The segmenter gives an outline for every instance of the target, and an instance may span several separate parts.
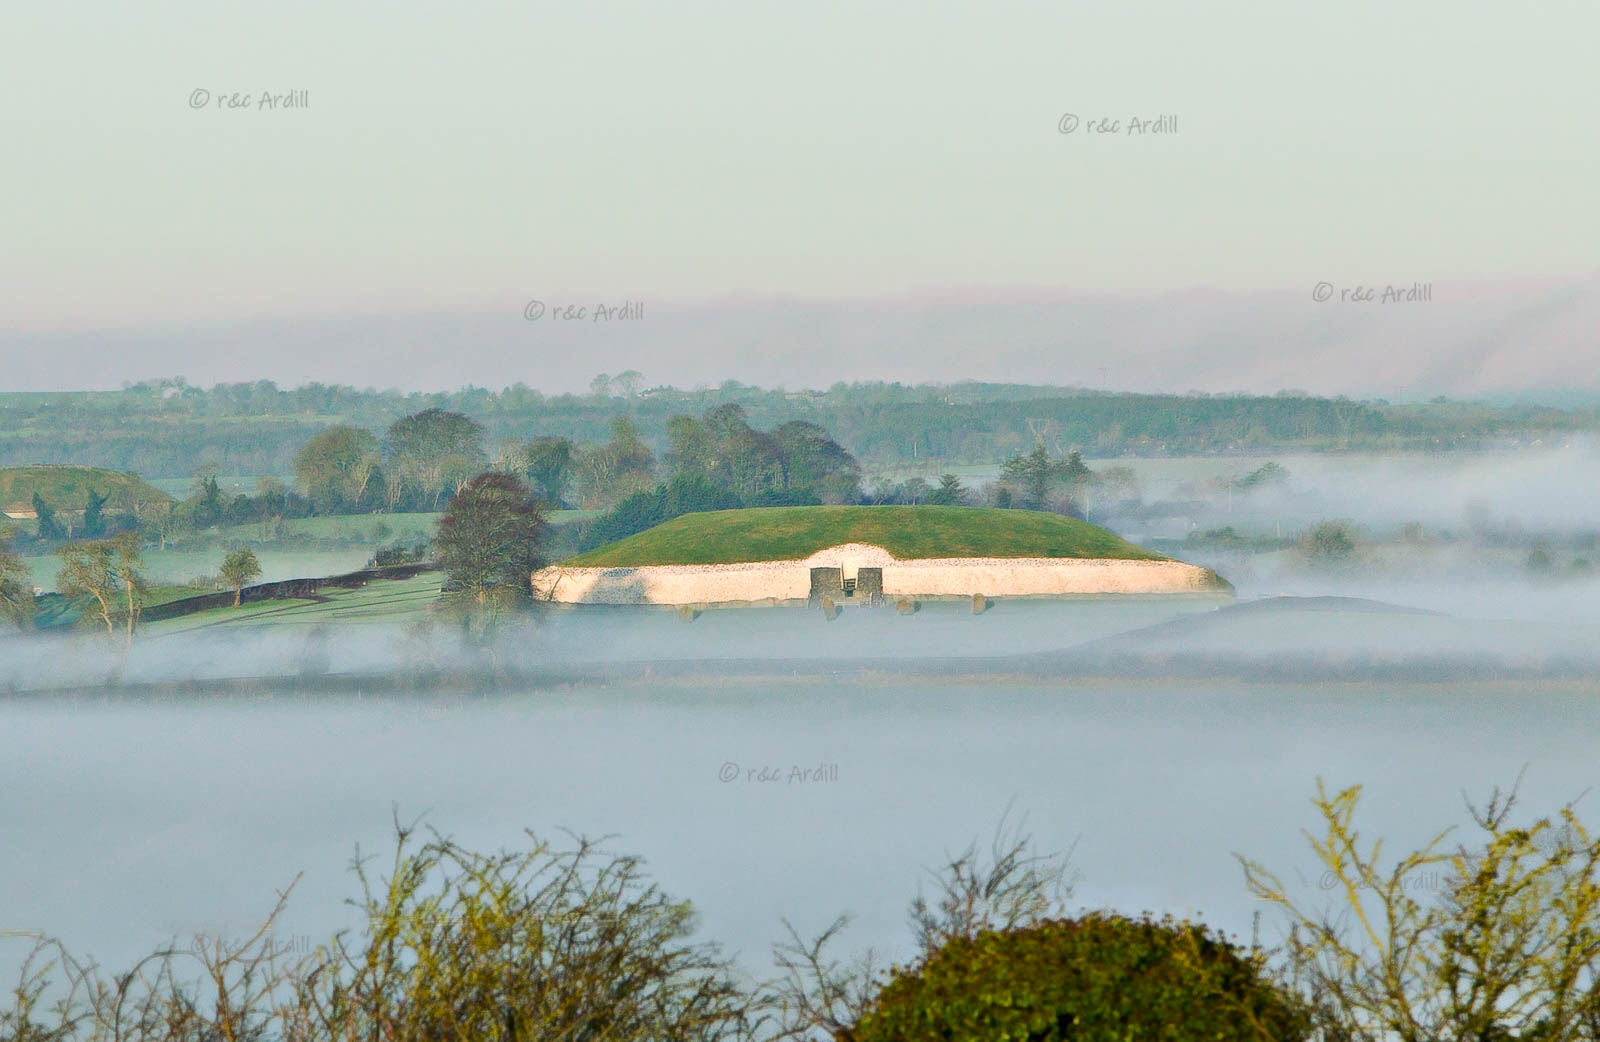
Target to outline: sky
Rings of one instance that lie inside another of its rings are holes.
[[[157,375],[412,387],[525,382],[557,391],[585,385],[593,372],[633,367],[664,383],[750,379],[812,387],[844,379],[1033,379],[1057,369],[1093,373],[1131,351],[1122,384],[1150,390],[1163,378],[1218,389],[1276,382],[1335,392],[1406,382],[1445,391],[1568,384],[1595,367],[1600,99],[1589,49],[1600,31],[1600,7],[1586,2],[1293,5],[1259,2],[729,4],[304,4],[25,5],[7,13],[0,73],[0,391],[104,387]],[[1406,310],[1350,299],[1359,287],[1429,285],[1433,297]],[[1283,358],[1332,346],[1385,365],[1319,363],[1297,373]],[[1483,370],[1485,334],[1530,360],[1520,375]],[[1049,315],[988,319],[994,300],[1049,300]],[[1229,367],[1194,361],[1197,347],[1223,339],[1250,357]],[[587,319],[523,318],[529,302],[586,308]],[[950,332],[979,325],[1009,349],[993,354]],[[642,317],[594,323],[594,308],[638,302]],[[1080,313],[1085,302],[1111,300],[1125,313],[1114,321]]]

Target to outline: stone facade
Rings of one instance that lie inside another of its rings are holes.
[[[561,603],[690,605],[737,603],[792,603],[819,606],[824,595],[837,603],[878,603],[899,598],[1053,596],[1104,594],[1168,594],[1220,592],[1215,574],[1206,569],[1181,562],[1055,558],[953,558],[897,560],[879,546],[848,544],[820,551],[803,561],[774,561],[716,565],[667,565],[626,568],[545,568],[532,577],[537,597]]]
[[[816,608],[821,607],[824,597],[832,598],[836,604],[845,597],[842,568],[836,567],[811,567],[809,571],[810,580],[808,600],[808,607]]]

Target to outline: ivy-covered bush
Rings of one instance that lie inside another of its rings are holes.
[[[913,968],[897,970],[847,1038],[849,1042],[919,1042],[923,1040],[1002,1039],[1032,1042],[1125,1042],[1129,1040],[1297,1040],[1309,1037],[1309,1016],[1295,998],[1264,975],[1261,958],[1188,921],[1136,919],[1098,913],[1075,919],[1055,919],[1008,931],[991,931],[951,940]]]

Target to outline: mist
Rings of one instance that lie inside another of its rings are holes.
[[[784,916],[811,932],[844,911],[858,916],[849,943],[905,955],[904,905],[947,852],[989,837],[1009,806],[1025,818],[1041,850],[1072,851],[1082,905],[1204,913],[1208,921],[1248,936],[1254,911],[1231,853],[1261,858],[1290,880],[1318,871],[1298,830],[1314,823],[1307,802],[1316,777],[1368,786],[1365,832],[1401,845],[1466,817],[1461,795],[1511,781],[1530,763],[1523,796],[1540,809],[1571,799],[1592,782],[1593,693],[1507,689],[1249,687],[1193,685],[1149,691],[1120,685],[1033,689],[974,684],[885,687],[848,681],[774,685],[666,686],[417,699],[244,699],[87,705],[75,700],[13,703],[0,743],[0,829],[34,834],[27,857],[0,861],[0,900],[10,928],[49,930],[114,967],[175,938],[245,935],[270,908],[276,891],[304,873],[274,936],[319,938],[349,922],[350,856],[387,850],[392,816],[416,817],[479,849],[526,843],[522,828],[613,834],[612,848],[641,853],[670,891],[696,901],[704,934],[727,942],[759,973]],[[835,765],[834,781],[766,784],[747,780],[749,768]]]
[[[642,855],[668,890],[697,903],[701,935],[727,942],[752,975],[766,972],[785,917],[807,934],[851,912],[846,947],[907,956],[906,904],[948,853],[989,837],[1006,814],[1023,815],[1040,851],[1070,851],[1081,906],[1196,914],[1237,935],[1272,939],[1279,923],[1248,897],[1234,853],[1262,860],[1316,901],[1320,868],[1303,842],[1316,782],[1366,785],[1362,832],[1401,847],[1468,820],[1465,801],[1523,777],[1524,804],[1546,813],[1593,785],[1593,737],[1600,722],[1600,585],[1592,580],[1535,581],[1519,563],[1531,537],[1574,546],[1591,531],[1596,447],[1580,442],[1505,455],[1282,460],[1286,481],[1242,493],[1212,479],[1248,474],[1265,460],[1193,461],[1144,473],[1144,502],[1198,502],[1194,528],[1222,523],[1265,534],[1337,515],[1362,531],[1355,557],[1335,569],[1314,564],[1294,546],[1262,553],[1183,550],[1174,555],[1218,568],[1236,587],[1232,597],[999,600],[978,616],[967,602],[925,602],[914,615],[848,605],[834,621],[802,608],[709,609],[687,623],[675,611],[619,608],[548,609],[507,621],[487,644],[447,622],[252,625],[151,633],[123,652],[95,634],[0,638],[0,835],[28,835],[27,857],[0,857],[0,909],[6,929],[48,931],[113,968],[192,937],[244,938],[298,876],[273,943],[310,946],[350,921],[351,855],[386,851],[397,814],[484,849],[525,844],[524,828],[611,836],[610,848]],[[26,944],[0,940],[0,970],[11,970]],[[1415,544],[1390,537],[1414,521],[1428,538]]]

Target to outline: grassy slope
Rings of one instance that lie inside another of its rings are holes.
[[[0,468],[0,506],[9,507],[15,505],[31,508],[31,497],[36,490],[49,505],[59,510],[83,510],[90,488],[110,496],[109,506],[122,510],[130,509],[135,502],[155,502],[168,500],[169,496],[135,476],[101,468],[61,465]]]
[[[1165,556],[1138,547],[1095,525],[1054,514],[1031,511],[959,507],[911,506],[827,506],[762,508],[689,514],[563,562],[573,566],[626,567],[654,564],[709,564],[769,560],[796,560],[833,545],[856,542],[880,545],[899,558],[966,557],[1038,557],[1167,560]]]
[[[322,624],[391,623],[426,617],[429,607],[439,599],[441,580],[440,573],[428,573],[408,579],[373,581],[366,586],[352,589],[325,588],[317,599],[290,599],[249,602],[239,607],[225,606],[176,618],[143,623],[139,631],[146,636],[173,634],[219,627],[308,626]],[[66,598],[53,593],[41,598],[35,624],[42,629],[80,624],[85,610],[93,607],[88,597]],[[152,586],[145,603],[148,608],[178,599],[219,591],[183,586]]]
[[[325,623],[343,624],[394,623],[425,617],[430,605],[437,601],[440,591],[440,573],[426,573],[410,579],[375,581],[356,589],[324,589],[318,600],[276,600],[252,602],[237,608],[228,606],[149,624],[145,628],[146,635],[164,635],[221,627],[248,627],[275,626],[308,627]]]

